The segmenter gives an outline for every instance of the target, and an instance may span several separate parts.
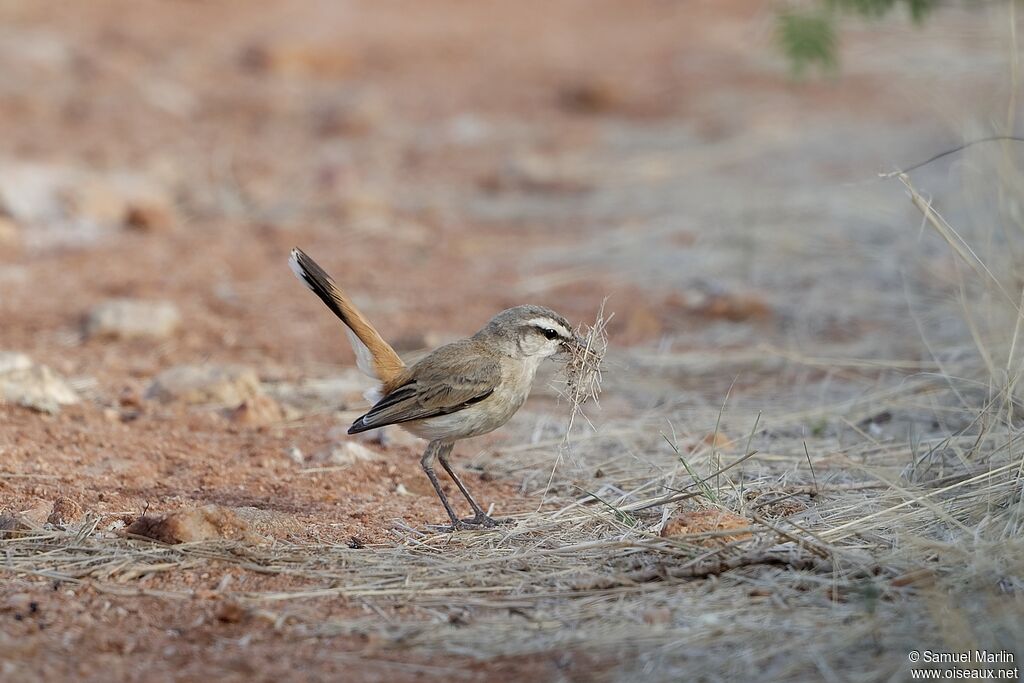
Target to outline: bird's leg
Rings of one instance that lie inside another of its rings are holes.
[[[451,450],[452,444],[439,441],[430,441],[421,460],[421,465],[424,470],[451,520],[454,528],[459,528],[462,523],[452,508],[442,488],[433,468],[433,462],[436,456],[447,447],[447,451]],[[444,469],[448,470],[446,464]]]
[[[438,459],[443,468],[455,483],[471,507],[474,513],[474,518],[465,521],[466,524],[477,526],[492,527],[497,526],[497,522],[489,516],[486,513],[472,496],[462,481],[449,464],[447,457],[451,451],[454,444],[448,443],[441,446],[438,450]]]

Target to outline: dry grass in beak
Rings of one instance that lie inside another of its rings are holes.
[[[606,318],[604,312],[605,302],[602,302],[593,325],[582,324],[575,330],[577,343],[566,345],[565,380],[565,388],[559,391],[561,395],[569,400],[574,415],[580,406],[590,400],[597,402],[601,387],[601,366],[607,349],[608,341],[606,328],[614,313]]]
[[[564,380],[556,382],[556,389],[561,397],[567,399],[570,404],[570,414],[565,433],[554,464],[541,498],[545,501],[556,471],[564,455],[571,455],[569,442],[577,415],[581,413],[581,405],[592,399],[596,404],[601,388],[601,366],[607,349],[608,339],[606,328],[614,314],[605,317],[606,298],[601,304],[592,325],[582,324],[575,330],[576,343],[565,344],[565,357]],[[579,468],[582,464],[574,460],[574,465]]]

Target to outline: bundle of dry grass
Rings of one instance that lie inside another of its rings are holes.
[[[602,366],[607,351],[608,343],[607,326],[614,314],[605,316],[606,298],[600,305],[593,324],[581,323],[574,332],[580,343],[569,348],[564,360],[564,366],[561,379],[555,379],[554,386],[560,397],[568,402],[570,407],[568,419],[555,462],[548,477],[543,498],[545,498],[564,455],[569,452],[569,441],[578,415],[582,414],[582,406],[591,401],[597,403],[601,392]],[[576,468],[581,464],[573,459]]]
[[[560,389],[561,396],[569,401],[573,415],[578,412],[582,405],[592,400],[596,403],[601,392],[602,366],[608,346],[607,326],[614,314],[605,317],[605,299],[598,310],[594,323],[590,325],[583,323],[575,331],[577,338],[581,340],[580,345],[569,348],[564,368],[564,388]]]

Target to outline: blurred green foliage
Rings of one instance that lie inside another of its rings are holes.
[[[817,68],[824,72],[833,73],[838,69],[838,48],[837,23],[844,14],[877,20],[883,18],[898,7],[904,8],[915,23],[920,23],[942,0],[820,0],[818,5],[806,8],[782,10],[778,16],[777,36],[782,49],[789,60],[795,76],[801,76],[810,68]]]

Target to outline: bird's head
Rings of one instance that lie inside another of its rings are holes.
[[[505,310],[495,315],[477,335],[486,339],[497,346],[502,353],[517,358],[543,359],[568,350],[582,342],[573,332],[566,318],[546,307],[534,305],[524,305]]]

